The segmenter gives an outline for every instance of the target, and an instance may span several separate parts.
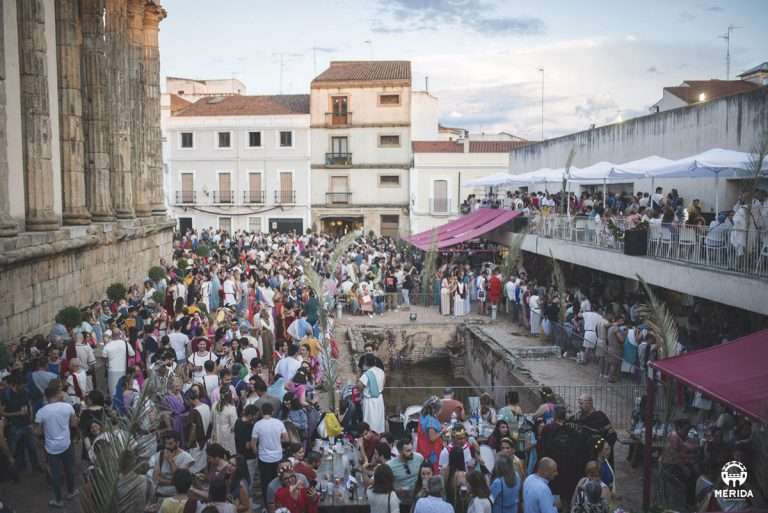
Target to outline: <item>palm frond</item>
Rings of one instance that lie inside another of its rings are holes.
[[[570,170],[573,160],[575,156],[575,146],[571,148],[571,149],[567,158],[565,166],[565,170],[562,181],[561,209],[564,215],[567,211],[567,207],[569,199],[567,195],[567,182],[570,177]]]
[[[81,506],[83,513],[124,512],[128,513],[136,510],[135,504],[143,504],[145,488],[142,480],[131,478],[155,451],[156,445],[155,432],[158,420],[157,415],[159,401],[153,380],[147,380],[144,389],[127,412],[126,416],[113,420],[107,415],[103,429],[104,440],[96,445],[94,468],[81,496]],[[138,462],[133,469],[120,469],[126,453],[130,453]]]
[[[432,291],[434,275],[437,269],[438,250],[437,246],[438,242],[437,227],[432,230],[430,246],[425,255],[424,263],[422,269],[422,283],[421,289],[425,295],[425,303],[432,297],[433,289]]]
[[[339,263],[348,250],[363,233],[360,231],[353,231],[348,233],[338,241],[330,257],[330,262],[331,268],[335,271]]]
[[[637,277],[648,301],[640,305],[639,310],[639,315],[648,326],[658,342],[658,359],[667,358],[675,354],[675,349],[678,339],[678,334],[677,323],[664,302],[658,299],[649,286],[641,276],[637,275]]]

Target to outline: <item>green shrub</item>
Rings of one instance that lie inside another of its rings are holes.
[[[121,283],[115,282],[117,283],[113,283],[107,288],[106,293],[107,296],[111,301],[116,302],[122,299],[126,298],[127,292],[127,288]]]
[[[63,325],[69,329],[73,329],[82,323],[83,318],[81,310],[75,306],[68,306],[61,309],[57,314],[55,318],[56,322]]]
[[[199,257],[203,258],[207,258],[210,256],[211,250],[209,246],[205,244],[200,244],[195,251],[195,254]]]
[[[161,266],[154,266],[149,269],[148,273],[148,277],[155,283],[159,283],[161,281],[166,277],[166,273],[165,269]]]
[[[152,296],[153,301],[158,304],[163,304],[165,299],[165,294],[161,291],[155,291]]]

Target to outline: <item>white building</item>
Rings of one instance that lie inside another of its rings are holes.
[[[318,231],[338,234],[357,229],[393,236],[408,235],[408,173],[411,157],[411,70],[409,61],[335,61],[311,82],[312,174],[312,224]]]
[[[310,166],[309,95],[246,96],[242,95],[216,96],[202,95],[201,99],[168,115],[165,122],[170,213],[178,220],[180,228],[193,227],[197,229],[211,227],[232,230],[245,229],[251,231],[304,231],[310,224]]]
[[[470,193],[484,193],[482,189],[466,187],[468,181],[499,173],[507,173],[509,169],[509,153],[512,149],[528,144],[527,141],[474,141],[470,139],[463,139],[459,141],[413,141],[413,166],[410,172],[411,182],[411,198],[410,221],[412,233],[417,233],[443,224],[460,216],[460,205]]]

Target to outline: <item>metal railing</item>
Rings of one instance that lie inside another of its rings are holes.
[[[243,203],[252,203],[261,204],[265,203],[265,191],[261,190],[251,190],[247,191],[243,191]]]
[[[213,203],[234,203],[234,190],[221,190],[219,191],[213,191],[212,193]]]
[[[333,153],[326,153],[325,156],[326,161],[326,165],[331,166],[337,166],[342,167],[347,166],[351,166],[352,162],[352,153],[345,153],[335,152]]]
[[[274,199],[275,203],[281,204],[290,203],[295,203],[296,199],[296,191],[292,190],[279,190],[274,192]]]
[[[352,194],[351,192],[327,192],[326,195],[326,204],[349,204]]]
[[[176,204],[193,204],[197,202],[196,191],[182,190],[180,191],[176,191]]]
[[[430,210],[430,214],[441,215],[447,215],[451,213],[451,198],[430,198],[429,202]]]
[[[348,126],[352,124],[352,112],[325,112],[325,119],[326,125],[333,126]]]
[[[768,278],[768,230],[739,230],[729,226],[717,225],[713,227],[687,225],[675,223],[664,224],[650,223],[647,232],[647,247],[646,256],[657,259],[681,262],[713,269],[725,270],[762,279]],[[574,242],[611,250],[624,251],[624,240],[620,235],[627,227],[626,219],[618,218],[609,223],[579,216],[573,217],[550,215],[536,217],[529,225],[531,233],[544,237]]]

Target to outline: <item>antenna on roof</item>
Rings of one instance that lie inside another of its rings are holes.
[[[300,57],[302,54],[295,53],[281,52],[275,52],[272,56],[279,56],[280,72],[280,83],[279,94],[283,95],[283,78],[286,58]]]
[[[730,54],[730,45],[732,34],[732,32],[736,29],[744,28],[740,26],[729,25],[726,33],[719,36],[718,37],[725,40],[727,45],[726,62],[726,80],[730,80],[730,65],[731,61]]]

